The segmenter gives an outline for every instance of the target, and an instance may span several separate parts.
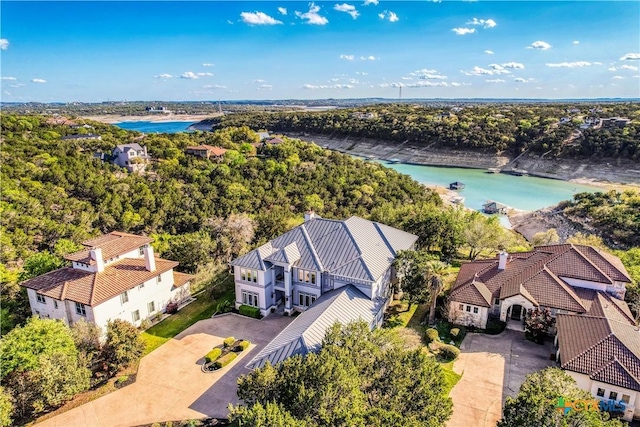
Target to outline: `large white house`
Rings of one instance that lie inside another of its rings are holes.
[[[105,329],[108,320],[123,319],[139,326],[143,320],[162,312],[169,302],[181,302],[190,297],[189,287],[193,276],[173,271],[179,262],[156,258],[150,245],[152,238],[118,232],[114,232],[83,242],[85,249],[64,257],[73,264],[20,283],[26,288],[32,313],[43,318],[59,319],[70,325],[83,318]]]
[[[148,155],[146,147],[141,146],[137,143],[131,143],[129,144],[125,144],[117,145],[112,152],[112,156],[114,164],[127,169],[130,172],[137,172],[144,171],[150,158]]]
[[[392,264],[399,250],[413,249],[417,236],[382,224],[355,217],[343,221],[323,219],[310,212],[305,215],[304,223],[260,247],[232,261],[236,292],[236,308],[245,305],[259,308],[263,316],[280,309],[288,314],[303,312],[249,363],[250,368],[262,366],[268,361],[276,363],[295,354],[303,354],[317,349],[324,335],[324,331],[335,322],[347,323],[358,319],[366,321],[372,328],[382,323],[384,312],[392,296],[392,282],[394,275]]]

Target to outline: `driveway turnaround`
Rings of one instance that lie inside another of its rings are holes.
[[[507,396],[515,396],[527,374],[556,364],[550,360],[550,353],[556,352],[551,344],[538,345],[525,339],[523,332],[506,330],[499,335],[490,335],[471,333],[467,334],[461,346],[461,354],[454,364],[454,371],[463,375],[450,393],[453,403],[453,415],[446,427],[495,427],[502,414],[502,406]]]
[[[228,402],[237,403],[236,390],[236,380],[239,375],[250,371],[243,367],[273,338],[293,320],[288,317],[272,316],[259,320],[233,314],[228,314],[198,322],[142,359],[135,383],[93,401],[44,421],[38,426],[56,426],[73,427],[132,426],[165,421],[211,417],[226,417]],[[205,354],[213,347],[220,344],[228,336],[250,340],[252,345],[227,367],[214,373],[202,373],[200,365]]]

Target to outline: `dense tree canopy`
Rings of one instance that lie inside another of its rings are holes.
[[[335,324],[327,333],[320,351],[316,354],[292,357],[275,366],[268,365],[240,378],[238,394],[248,408],[232,408],[231,417],[239,425],[247,425],[259,416],[262,421],[268,415],[278,420],[292,418],[303,425],[316,426],[352,425],[365,426],[440,426],[451,416],[451,399],[445,394],[443,373],[437,363],[420,350],[408,350],[387,330],[376,330],[371,332],[364,322],[345,325]]]

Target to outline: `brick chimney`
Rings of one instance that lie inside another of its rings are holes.
[[[92,248],[90,251],[90,258],[96,262],[96,272],[100,272],[104,271],[105,266],[102,254],[102,252],[101,248],[97,247],[96,248]]]
[[[154,253],[153,249],[150,245],[146,245],[145,247],[144,245],[144,250],[145,266],[147,270],[152,272],[156,270],[156,267]]]
[[[508,253],[504,250],[499,253],[499,257],[498,270],[500,270],[502,271],[506,269],[507,261],[508,257]]]

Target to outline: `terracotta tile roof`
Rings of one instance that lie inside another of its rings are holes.
[[[174,277],[174,288],[178,288],[184,285],[189,282],[195,278],[195,276],[188,274],[183,273],[174,271],[173,273]]]
[[[223,148],[219,147],[202,144],[203,145],[195,146],[190,146],[185,149],[188,150],[197,150],[201,151],[204,150],[208,151],[215,156],[221,156],[225,154],[227,150]]]
[[[152,272],[145,269],[145,258],[127,258],[106,266],[104,271],[100,273],[91,272],[70,268],[62,268],[23,282],[21,285],[27,288],[36,290],[40,294],[60,300],[70,300],[91,306],[95,306],[116,296],[177,266],[178,262],[155,258],[156,270]],[[174,272],[174,279],[177,279],[176,286],[182,286],[194,277],[193,276]]]
[[[630,322],[623,322],[606,317],[595,317],[588,315],[557,314],[557,320],[558,340],[560,352],[561,368],[589,375],[592,379],[633,390],[640,391],[640,332],[639,327]]]
[[[465,286],[459,287],[450,293],[451,299],[457,301],[484,307],[491,307],[492,301],[492,295],[491,293],[484,283],[477,281],[472,281]]]
[[[95,264],[95,260],[90,259],[90,249],[99,248],[102,250],[102,256],[104,260],[108,260],[124,254],[142,246],[149,244],[154,240],[150,238],[121,232],[113,232],[82,242],[82,244],[88,248],[66,256],[65,259],[86,264]]]

